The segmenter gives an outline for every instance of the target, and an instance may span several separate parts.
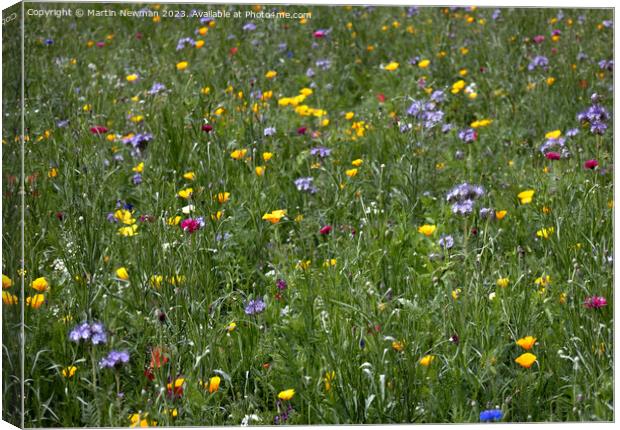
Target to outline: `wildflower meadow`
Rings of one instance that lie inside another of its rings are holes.
[[[613,13],[612,9],[191,4],[26,3],[3,13],[2,237],[2,419],[26,427],[99,427],[599,421],[613,421]],[[10,11],[24,14],[24,76],[20,72],[20,18],[3,24]]]

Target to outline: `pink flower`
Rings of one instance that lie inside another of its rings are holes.
[[[584,303],[584,307],[588,308],[593,309],[591,308],[597,309],[601,308],[607,305],[607,302],[605,298],[601,296],[593,296],[588,298],[587,298]]]
[[[192,233],[199,229],[200,227],[200,223],[199,221],[195,219],[190,218],[182,221],[181,221],[180,225],[183,230],[187,232]]]
[[[561,159],[561,155],[560,153],[551,151],[552,152],[547,152],[545,155],[546,158],[550,160],[557,160]]]
[[[587,160],[584,164],[584,168],[589,169],[595,169],[599,164],[597,160],[595,159],[589,159],[591,160]]]
[[[535,35],[533,39],[534,43],[538,44],[542,43],[545,39],[545,36],[543,35],[537,35],[536,37]]]
[[[94,126],[90,128],[90,132],[93,134],[103,134],[107,132],[108,130],[109,129],[104,126]]]
[[[100,48],[101,48],[105,46],[105,42],[99,41],[101,42],[96,42],[96,46]]]
[[[322,235],[326,235],[330,233],[332,229],[332,226],[328,225],[326,225],[320,229],[319,233]]]
[[[326,31],[324,30],[317,30],[313,33],[313,37],[316,38],[322,38],[326,36]]]

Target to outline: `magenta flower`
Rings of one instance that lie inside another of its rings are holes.
[[[211,132],[213,130],[213,126],[209,124],[204,124],[202,127],[202,131],[206,132],[207,133]]]
[[[332,229],[332,226],[328,225],[326,225],[320,229],[319,233],[322,235],[326,235],[330,233]]]
[[[589,159],[591,160],[587,160],[584,164],[584,168],[589,169],[595,169],[599,164],[597,160],[595,159]]]
[[[585,299],[584,305],[586,308],[593,309],[598,309],[603,307],[607,305],[607,301],[604,297],[600,296],[593,296]]]
[[[545,39],[545,36],[543,35],[536,35],[538,36],[534,36],[533,39],[534,43],[538,44],[542,43]]]
[[[546,158],[550,160],[557,160],[561,159],[561,155],[560,153],[551,151],[552,152],[547,152],[545,155]]]
[[[181,221],[180,225],[183,230],[187,232],[192,233],[199,229],[201,225],[200,224],[199,220],[190,218],[182,221]]]
[[[108,130],[109,129],[104,126],[94,126],[90,128],[90,132],[93,134],[103,134],[107,132]]]

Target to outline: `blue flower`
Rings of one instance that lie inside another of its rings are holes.
[[[246,305],[245,309],[245,313],[248,315],[255,315],[260,313],[264,311],[266,307],[266,305],[262,299],[257,299],[255,300],[250,300],[248,304]]]
[[[491,410],[487,410],[480,412],[480,421],[486,422],[493,421],[497,421],[501,420],[503,416],[503,412],[499,409],[489,409]]]

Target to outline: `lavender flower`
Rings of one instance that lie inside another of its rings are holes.
[[[331,66],[331,61],[327,59],[319,59],[321,60],[317,60],[315,64],[316,66],[317,67],[322,70],[328,70]]]
[[[166,88],[163,84],[159,83],[154,83],[150,90],[148,92],[149,95],[155,95],[162,91],[166,89]]]
[[[535,70],[537,68],[542,68],[543,70],[547,70],[549,63],[547,57],[543,56],[537,56],[529,63],[528,68],[528,70],[531,71]]]
[[[191,46],[195,46],[195,42],[192,38],[188,37],[187,37],[179,39],[176,49],[178,51],[184,49],[186,44],[188,44]]]
[[[317,192],[317,188],[313,186],[313,179],[315,178],[309,177],[302,177],[295,180],[294,183],[298,191],[307,191],[313,194]]]
[[[119,367],[129,362],[130,357],[128,351],[119,351],[111,350],[106,357],[102,358],[99,362],[99,367],[103,369],[104,368],[112,368]]]
[[[331,155],[331,150],[332,149],[321,146],[317,147],[315,147],[310,150],[310,154],[314,156],[318,156],[321,158],[325,158]]]
[[[90,339],[93,345],[104,344],[107,340],[107,336],[103,324],[99,322],[95,322],[91,324],[87,322],[83,322],[74,327],[70,332],[68,337],[70,341],[78,343],[83,340],[86,341]]]
[[[470,128],[466,129],[465,129],[458,132],[458,137],[465,143],[469,143],[475,141],[477,138],[477,133],[474,129]]]
[[[447,194],[446,199],[449,203],[452,203],[452,212],[457,215],[465,216],[471,214],[473,211],[474,200],[481,197],[484,195],[484,188],[477,185],[471,185],[467,183],[462,183],[452,188]]]
[[[471,214],[473,211],[473,204],[474,204],[473,200],[463,200],[465,201],[461,201],[455,202],[452,206],[452,211],[455,215],[459,215],[464,216]]]
[[[268,127],[264,129],[264,135],[265,137],[272,136],[276,133],[276,129],[273,127]]]
[[[495,217],[495,211],[491,208],[481,208],[479,212],[479,215],[481,219],[494,219]]]
[[[454,245],[454,240],[452,236],[450,235],[442,235],[439,240],[438,242],[439,246],[446,250],[451,249]]]
[[[598,65],[601,70],[613,71],[614,67],[614,61],[612,60],[606,60],[602,59],[604,60],[599,61]]]
[[[256,25],[252,22],[248,22],[241,28],[245,31],[253,31],[256,29]]]
[[[501,16],[501,10],[499,9],[495,9],[492,15],[492,19],[494,20],[498,20]]]
[[[246,306],[245,309],[245,313],[248,315],[255,315],[261,313],[265,310],[266,306],[266,305],[263,300],[259,298],[260,299],[250,300],[249,302]]]
[[[142,183],[142,175],[139,173],[135,173],[132,178],[132,182],[134,185],[138,185]]]

